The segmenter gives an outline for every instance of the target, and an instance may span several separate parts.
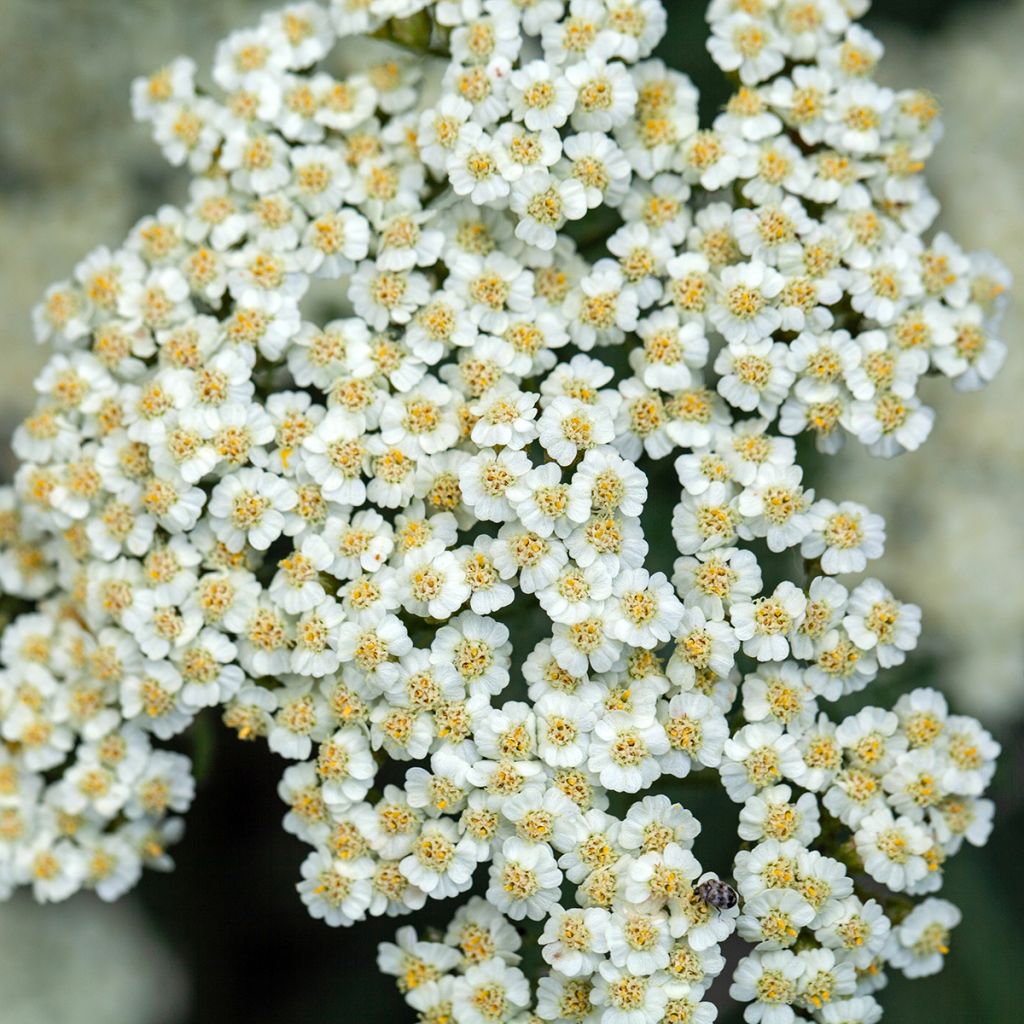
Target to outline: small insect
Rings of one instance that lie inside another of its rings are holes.
[[[735,889],[725,882],[715,878],[711,878],[700,884],[695,891],[706,903],[720,911],[729,910],[738,903],[738,895]]]

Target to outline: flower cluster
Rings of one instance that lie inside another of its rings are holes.
[[[491,865],[486,900],[471,898],[438,941],[420,940],[412,927],[399,932],[398,945],[384,944],[378,960],[425,1022],[448,1018],[473,1024],[512,1019],[528,1004],[542,1021],[713,1021],[717,1009],[704,996],[727,964],[720,943],[735,932],[754,949],[737,964],[729,994],[747,1005],[746,1020],[793,1021],[799,1011],[824,1022],[876,1022],[881,1010],[871,994],[884,985],[886,963],[915,978],[939,971],[960,912],[946,900],[929,897],[915,906],[894,902],[885,892],[925,895],[941,888],[941,864],[966,841],[980,846],[991,831],[992,803],[978,798],[991,774],[996,747],[973,720],[951,715],[938,692],[920,688],[901,699],[892,713],[871,706],[835,725],[823,713],[795,731],[743,710],[747,724],[730,739],[724,719],[707,714],[707,699],[687,690],[671,698],[663,723],[669,751],[663,767],[677,776],[679,761],[718,766],[730,794],[741,803],[738,832],[745,843],[733,865],[737,892],[701,867],[691,850],[701,826],[687,810],[661,793],[633,803],[621,819],[597,805],[581,811],[552,791],[532,793],[531,813],[522,814],[522,796],[501,805],[498,836],[506,835]],[[526,977],[518,967],[520,936],[508,923],[524,917],[545,922],[538,942],[550,972],[539,980],[533,1005]],[[792,686],[776,680],[789,715],[800,708],[800,674],[790,662]],[[571,902],[562,898],[564,881],[574,883]],[[836,840],[845,825],[847,844]]]
[[[915,976],[937,970],[958,912],[934,893],[945,857],[988,836],[993,808],[983,797],[999,746],[930,689],[834,721],[825,706],[859,692],[916,646],[921,615],[873,578],[841,584],[883,554],[885,523],[858,502],[815,499],[798,460],[797,434],[833,453],[848,434],[883,457],[918,448],[933,422],[915,386],[930,371],[973,389],[997,372],[1005,350],[995,335],[1007,275],[990,256],[964,254],[947,235],[926,235],[938,210],[920,173],[939,132],[932,98],[873,84],[880,44],[852,21],[866,5],[848,0],[710,4],[711,54],[738,89],[711,127],[700,127],[693,83],[651,55],[667,24],[659,0],[341,0],[290,5],[220,44],[208,93],[185,58],[133,86],[133,106],[172,161],[195,173],[187,202],[140,221],[119,250],[96,249],[38,307],[36,335],[58,348],[36,383],[40,403],[13,438],[22,465],[3,501],[0,586],[39,605],[6,628],[1,652],[0,731],[4,738],[0,880],[55,900],[85,885],[113,897],[164,856],[194,791],[187,759],[153,745],[182,734],[205,708],[290,762],[280,782],[285,828],[310,846],[298,889],[311,914],[335,926],[408,911],[487,883],[434,942],[406,930],[379,957],[423,1020],[478,1024],[542,1019],[628,1024],[714,1020],[706,990],[727,964],[719,946],[734,931],[754,949],[736,966],[730,991],[752,1023],[876,1021],[885,964]],[[631,796],[703,771],[740,807],[736,864],[705,872],[692,851],[701,823],[666,792]],[[521,930],[533,927],[549,972],[535,984],[517,967]],[[681,495],[668,522],[656,505],[671,457]],[[791,579],[778,579],[782,552],[804,565]],[[657,569],[670,534],[679,557]]]

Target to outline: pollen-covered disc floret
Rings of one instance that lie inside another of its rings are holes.
[[[261,739],[283,759],[284,827],[311,848],[297,888],[311,915],[337,926],[477,890],[441,935],[402,929],[379,961],[423,1022],[583,1021],[604,1024],[708,1024],[718,1012],[707,996],[733,931],[752,948],[729,972],[747,1021],[875,1021],[887,964],[915,976],[938,970],[960,913],[938,897],[944,859],[989,833],[995,740],[928,688],[833,720],[828,709],[906,659],[918,641],[921,613],[864,572],[884,551],[885,523],[857,500],[819,498],[797,459],[799,436],[832,454],[850,437],[881,457],[918,449],[933,423],[915,388],[930,373],[974,389],[999,371],[1006,270],[930,229],[939,209],[921,173],[940,131],[933,97],[874,84],[881,44],[856,23],[867,0],[711,2],[709,51],[736,88],[722,112],[703,124],[691,80],[652,55],[668,24],[660,0],[340,0],[288,5],[218,46],[208,90],[184,57],[133,85],[132,104],[170,160],[194,174],[186,202],[139,221],[119,249],[97,248],[43,298],[34,327],[56,351],[36,382],[38,405],[13,438],[22,468],[0,499],[0,587],[18,603],[0,647],[0,895],[21,884],[54,901],[86,886],[111,899],[166,859],[193,791],[188,758],[159,748],[211,707],[242,740]],[[701,865],[684,779],[701,773],[737,805],[740,849],[733,864]],[[543,973],[520,966],[522,936],[540,945]],[[674,510],[657,501],[678,478]]]

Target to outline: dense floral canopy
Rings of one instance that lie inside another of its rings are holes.
[[[341,0],[287,6],[219,45],[207,91],[185,57],[133,85],[132,104],[170,160],[194,173],[187,201],[139,221],[120,249],[94,249],[37,309],[36,334],[56,350],[37,382],[38,406],[13,439],[22,468],[0,499],[0,587],[23,604],[0,641],[0,891],[29,884],[39,900],[61,900],[84,886],[111,900],[135,885],[144,866],[165,867],[195,790],[188,757],[163,748],[206,708],[283,758],[284,827],[310,846],[298,890],[312,915],[338,926],[478,889],[435,942],[404,928],[379,956],[422,1021],[709,1022],[718,1012],[707,991],[727,964],[720,945],[735,932],[747,946],[727,988],[752,1024],[875,1022],[887,966],[915,976],[937,971],[960,912],[937,893],[946,857],[988,836],[996,743],[931,689],[834,717],[829,707],[904,661],[920,635],[920,611],[862,572],[884,552],[885,523],[858,502],[814,497],[800,460],[851,440],[886,458],[921,446],[933,423],[915,388],[927,373],[976,389],[997,373],[1006,350],[995,335],[1008,281],[1001,265],[930,231],[939,209],[921,173],[940,131],[933,97],[874,84],[881,44],[857,23],[861,0],[714,0],[707,47],[736,90],[708,127],[689,78],[651,56],[667,25],[659,0]],[[697,773],[719,782],[738,809],[739,855],[707,872],[692,852],[701,828],[678,781]],[[670,523],[647,515],[653,473],[671,457],[680,487]],[[517,967],[524,933],[540,942],[545,969],[539,978]],[[671,576],[651,563],[670,541],[678,552]],[[525,614],[545,623],[536,643],[521,626]]]

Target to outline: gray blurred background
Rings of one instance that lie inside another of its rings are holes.
[[[81,897],[67,907],[39,910],[22,901],[0,908],[0,1023],[13,1024],[165,1024],[211,1021],[283,1022],[410,1019],[372,975],[372,944],[393,925],[338,934],[309,919],[291,889],[303,851],[281,832],[274,786],[280,768],[266,754],[221,740],[215,768],[192,812],[177,874],[145,879],[138,894],[113,909]],[[951,894],[966,910],[945,975],[914,986],[894,982],[887,1019],[904,1024],[976,1021],[992,1024],[1021,1020],[1015,973],[1024,961],[1016,839],[1023,821],[1020,743],[1024,718],[1024,516],[1024,364],[1020,342],[1024,299],[1019,298],[1004,331],[1012,353],[1004,374],[984,393],[955,396],[938,380],[927,397],[939,412],[937,429],[922,453],[885,463],[850,451],[820,468],[818,484],[832,497],[861,499],[888,518],[890,541],[878,572],[900,595],[925,606],[924,646],[892,687],[941,681],[958,709],[983,716],[1007,747],[996,786],[1001,818],[991,846],[959,856],[948,874]],[[185,176],[165,164],[143,128],[130,121],[128,83],[185,52],[205,68],[218,38],[253,22],[270,3],[248,0],[0,0],[0,426],[0,476],[11,471],[5,438],[31,402],[31,381],[47,354],[31,340],[29,312],[48,284],[69,274],[74,263],[95,244],[117,245],[135,219],[183,195]],[[946,139],[931,164],[931,180],[945,208],[941,224],[968,248],[991,248],[1009,263],[1024,290],[1024,128],[1022,124],[1024,0],[877,0],[869,23],[889,48],[881,76],[890,84],[924,86],[937,93],[945,109]],[[661,56],[691,73],[712,106],[724,87],[704,53],[701,0],[667,0],[673,23]]]

